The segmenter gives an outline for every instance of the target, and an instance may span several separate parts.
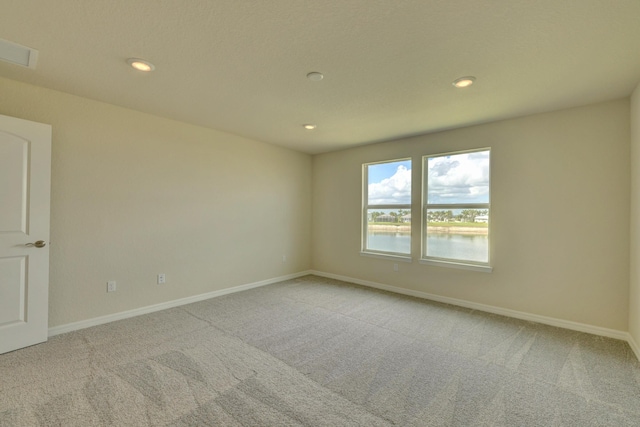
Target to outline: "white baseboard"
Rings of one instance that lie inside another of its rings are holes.
[[[232,287],[197,295],[139,308],[71,323],[48,328],[48,335],[49,337],[90,327],[154,312],[188,304],[254,288],[292,279],[311,274],[310,270],[256,282]]]
[[[621,340],[629,342],[629,343],[640,360],[640,354],[637,345],[631,343],[628,332],[604,328],[596,326],[560,319],[523,312],[484,304],[417,291],[360,279],[317,271],[311,271],[310,274],[353,283],[401,294],[472,309],[524,320],[592,334]]]
[[[640,347],[631,334],[626,334],[628,335],[627,340],[636,357],[640,360]]]

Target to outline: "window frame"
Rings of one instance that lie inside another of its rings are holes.
[[[439,266],[486,272],[491,272],[493,269],[492,265],[491,246],[491,192],[492,194],[491,185],[492,180],[491,175],[492,164],[491,155],[491,146],[481,148],[449,152],[432,154],[422,156],[422,174],[421,191],[422,195],[420,232],[421,230],[421,252],[420,263],[425,264]],[[487,203],[456,203],[442,204],[444,203],[432,204],[428,204],[428,192],[429,188],[428,177],[428,160],[432,158],[450,156],[469,153],[483,152],[489,151],[489,197]],[[433,209],[446,210],[481,209],[488,211],[487,230],[487,262],[482,262],[457,258],[446,258],[431,256],[427,256],[428,210],[435,210]]]
[[[411,191],[410,202],[407,204],[376,204],[374,205],[368,204],[369,190],[368,167],[374,165],[399,162],[411,162],[412,178],[413,176],[413,159],[410,157],[362,163],[362,200],[361,223],[361,250],[360,254],[364,256],[370,256],[380,258],[386,258],[406,262],[411,262],[412,258],[412,243],[410,244],[409,253],[405,253],[377,250],[368,248],[368,211],[375,209],[387,209],[391,210],[404,209],[408,210],[412,213],[413,191],[413,181],[411,185]],[[413,226],[413,220],[411,226],[410,241],[412,242]]]

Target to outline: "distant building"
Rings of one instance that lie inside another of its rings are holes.
[[[488,223],[489,219],[490,218],[486,215],[482,215],[480,216],[476,216],[475,218],[475,222],[482,223]]]
[[[395,222],[395,217],[394,217],[390,215],[379,215],[375,220],[375,222]]]
[[[401,217],[401,221],[404,223],[411,223],[411,214],[408,214]]]

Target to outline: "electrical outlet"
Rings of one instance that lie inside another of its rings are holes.
[[[116,283],[116,281],[108,281],[107,284],[107,292],[115,292],[117,288]]]
[[[158,284],[162,284],[166,283],[166,278],[165,274],[161,273],[162,274],[158,274],[157,278],[157,282]]]
[[[282,262],[285,263],[287,262],[287,257],[288,256],[284,255],[282,257]]]
[[[393,265],[393,269],[396,273],[397,272],[399,271],[399,267],[397,263],[394,263]]]

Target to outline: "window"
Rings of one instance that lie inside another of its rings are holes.
[[[490,270],[489,232],[490,228],[490,149],[486,148],[480,150],[442,154],[423,157],[423,237],[422,260],[428,263],[453,264],[479,270]]]
[[[395,256],[406,256],[411,254],[411,159],[401,159],[384,162],[363,164],[363,205],[362,252]]]

